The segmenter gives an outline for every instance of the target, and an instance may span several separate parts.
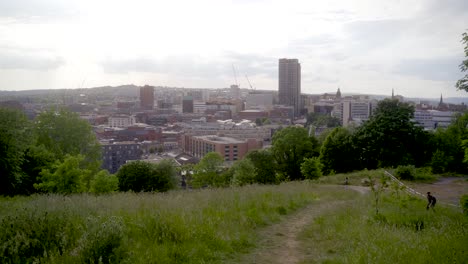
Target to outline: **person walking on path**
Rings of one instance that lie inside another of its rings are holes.
[[[430,192],[427,192],[427,197],[428,203],[426,208],[428,211],[431,207],[434,211],[434,208],[436,203],[436,199],[433,195],[432,196]]]

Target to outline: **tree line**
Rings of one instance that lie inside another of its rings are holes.
[[[452,173],[466,174],[468,170],[468,113],[456,115],[448,128],[439,128],[434,131],[426,131],[414,121],[414,107],[408,103],[392,99],[386,99],[379,102],[372,116],[359,127],[337,127],[316,138],[303,127],[289,127],[281,129],[273,135],[271,148],[263,150],[258,150],[248,153],[244,159],[236,162],[229,168],[223,167],[223,159],[218,153],[209,153],[196,166],[186,169],[194,172],[187,177],[188,182],[195,187],[208,186],[219,187],[233,185],[241,185],[254,183],[267,184],[277,183],[282,181],[312,179],[336,173],[344,173],[366,169],[391,168],[408,165],[416,167],[425,167],[435,174]]]
[[[138,161],[125,164],[114,176],[101,169],[101,149],[90,125],[76,114],[64,109],[51,109],[38,115],[35,120],[28,120],[21,111],[4,108],[0,108],[0,195],[31,194],[37,192],[48,192],[65,194],[86,192],[101,193],[116,191],[166,191],[177,187],[182,179],[183,184],[194,188],[254,184],[271,184],[293,180],[314,179],[324,175],[343,173],[365,169],[389,168],[404,165],[411,165],[430,168],[433,173],[468,173],[468,113],[456,115],[448,128],[439,128],[434,131],[426,131],[413,121],[414,109],[410,104],[396,100],[387,99],[379,102],[372,116],[359,127],[337,127],[326,132],[318,138],[309,134],[306,128],[293,126],[281,129],[273,135],[271,148],[249,152],[244,159],[235,162],[230,166],[225,166],[224,159],[217,153],[208,153],[197,165],[185,165],[177,168],[173,162],[166,160],[158,164],[153,164],[143,161]]]
[[[0,108],[0,195],[27,195],[38,192],[49,192],[66,194],[84,192],[93,192],[98,193],[111,191],[117,189],[117,178],[101,168],[101,148],[89,123],[79,118],[78,114],[65,109],[50,109],[41,113],[33,120],[29,120],[22,111],[6,108]]]

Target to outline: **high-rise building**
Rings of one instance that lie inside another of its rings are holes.
[[[154,87],[152,86],[145,85],[145,86],[140,88],[140,105],[141,109],[146,110],[153,110],[154,106]]]
[[[279,60],[279,103],[283,105],[289,106],[293,106],[294,110],[294,116],[299,116],[301,107],[301,66],[297,59],[289,59],[283,58]]]
[[[184,96],[182,104],[182,112],[185,113],[194,113],[194,101],[192,96]]]

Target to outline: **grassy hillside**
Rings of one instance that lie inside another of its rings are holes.
[[[238,188],[177,191],[161,194],[137,193],[120,193],[106,196],[76,195],[70,196],[44,195],[0,199],[0,263],[7,263],[118,263],[222,263],[239,260],[257,250],[262,250],[261,236],[276,223],[288,227],[291,216],[306,212],[315,212],[317,216],[301,225],[299,258],[305,263],[407,263],[408,258],[413,263],[441,263],[445,260],[460,263],[468,259],[468,221],[456,208],[437,206],[435,212],[426,212],[424,201],[400,195],[397,200],[391,192],[383,194],[379,217],[375,215],[372,200],[372,193],[362,194],[344,186],[323,185],[312,182],[291,182],[275,186],[250,186]],[[322,213],[313,208],[328,204],[337,204]],[[275,235],[281,233],[287,237],[286,230],[274,230]],[[285,237],[277,236],[279,243]]]
[[[19,197],[10,199],[4,198],[0,203],[0,263],[24,263],[36,260],[53,263],[74,263],[104,261],[133,263],[218,262],[240,252],[244,252],[255,245],[255,229],[280,220],[283,216],[321,197],[308,183],[290,183],[276,186],[253,186],[238,188],[189,191],[177,191],[164,194],[132,193],[122,193],[106,196],[76,195],[71,196],[43,195],[33,196],[29,198]]]

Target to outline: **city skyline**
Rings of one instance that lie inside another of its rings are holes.
[[[278,90],[278,58],[298,58],[302,66],[302,93],[315,94],[334,91],[339,87],[348,93],[375,94],[389,94],[392,89],[398,94],[408,97],[466,97],[466,91],[456,91],[455,82],[463,76],[458,67],[464,58],[460,35],[466,31],[468,3],[463,0],[395,2],[361,0],[349,1],[204,1],[118,1],[83,1],[32,0],[28,1],[3,1],[0,6],[0,90],[16,90],[78,88],[127,84],[181,87],[217,88],[228,87],[236,82],[231,65],[238,71],[238,82],[242,88],[249,88],[245,74],[257,90]]]

